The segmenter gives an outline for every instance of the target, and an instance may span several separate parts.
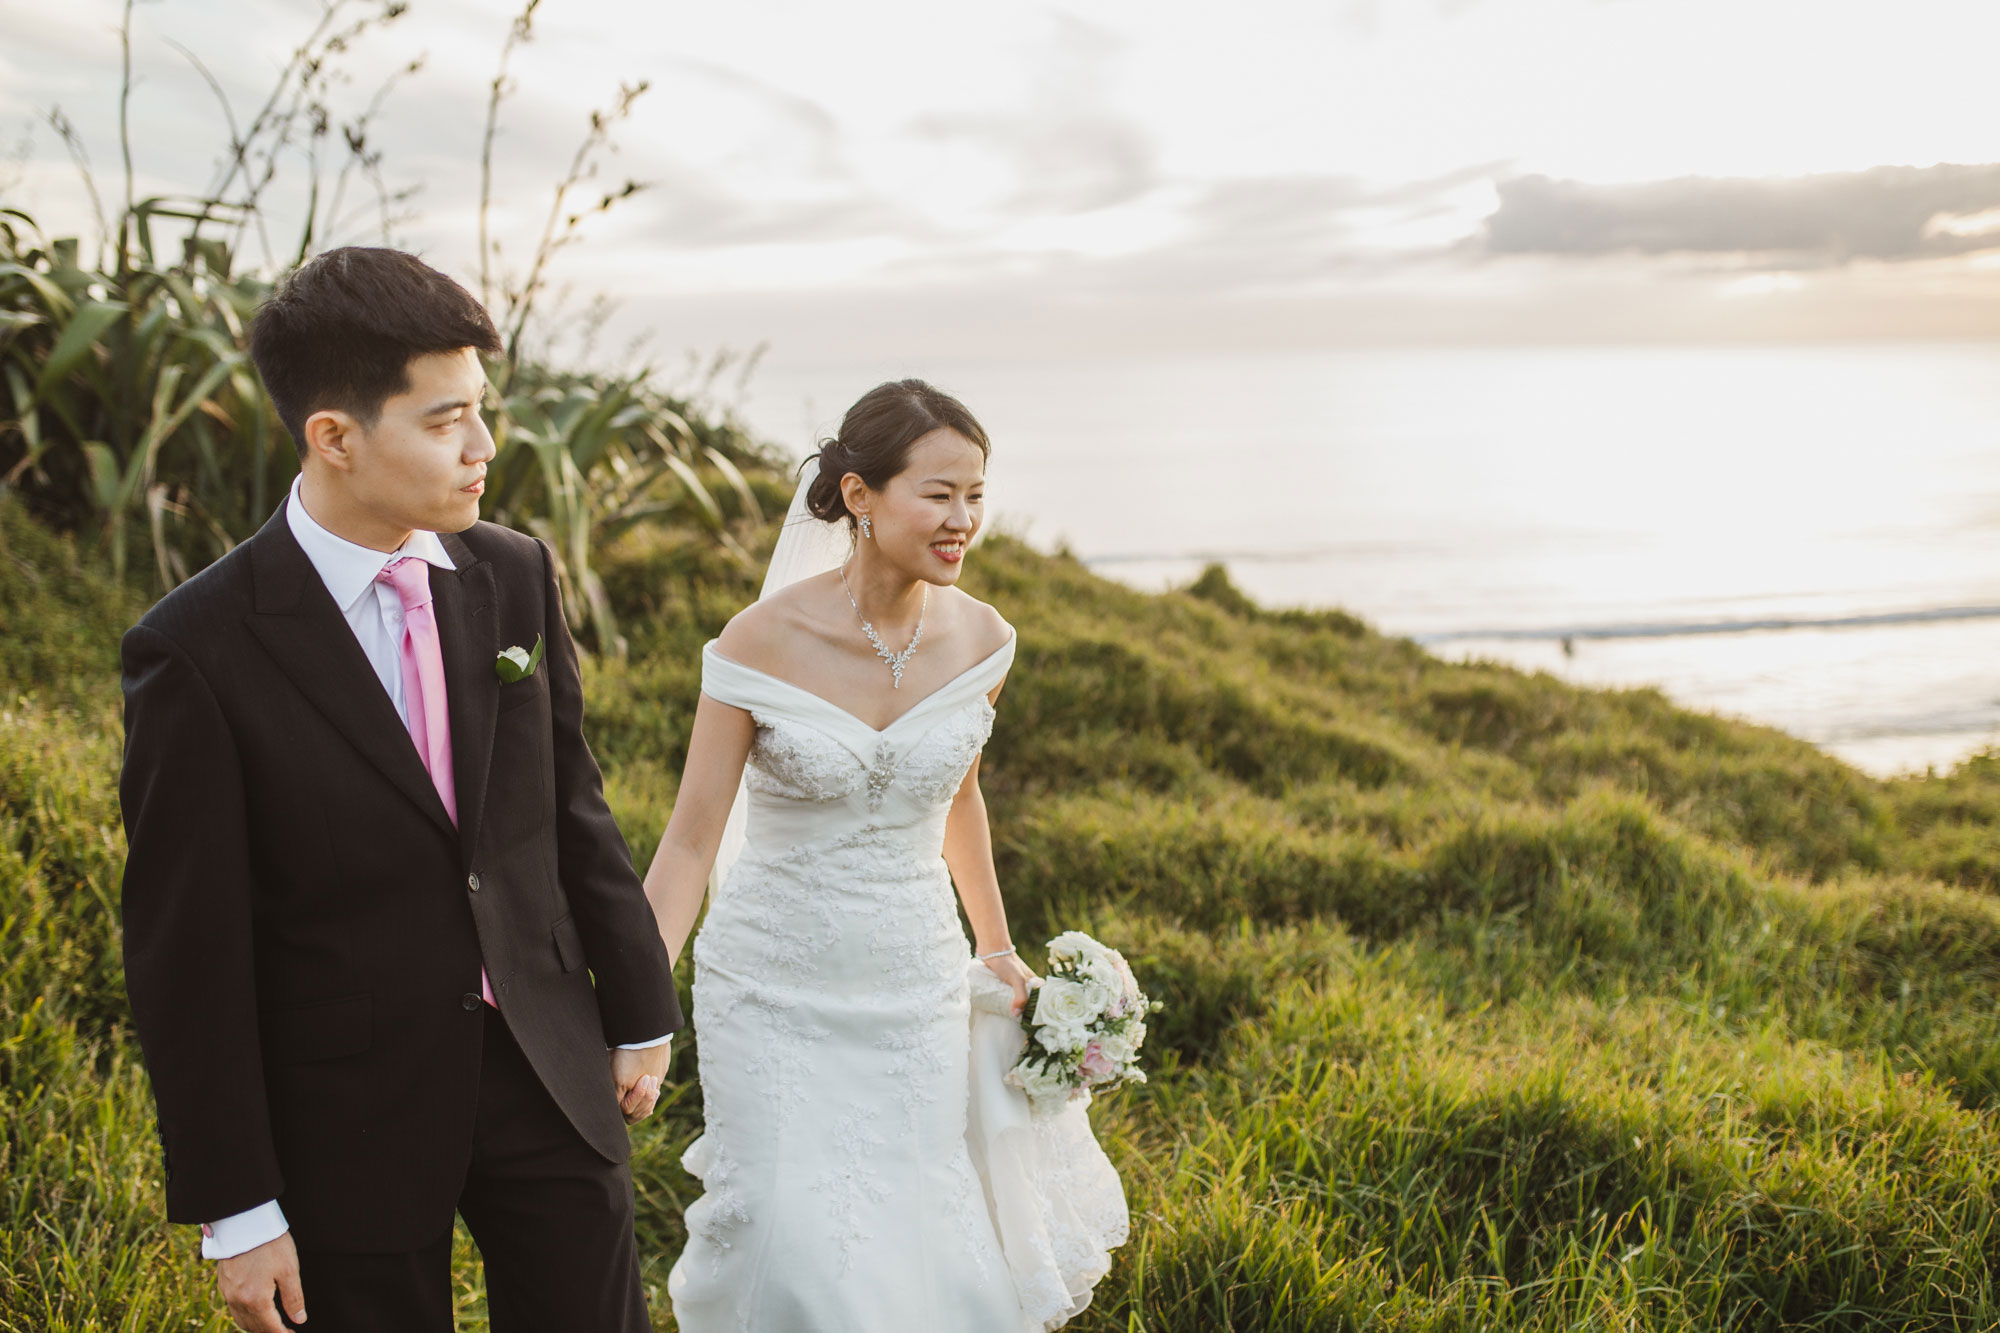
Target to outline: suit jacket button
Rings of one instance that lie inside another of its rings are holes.
[[[463,1009],[469,1012],[476,1011],[482,1003],[481,996],[476,993],[467,993],[462,996],[461,1003]]]
[[[467,882],[468,889],[473,892],[477,892],[481,886],[480,876],[476,871],[468,875]]]

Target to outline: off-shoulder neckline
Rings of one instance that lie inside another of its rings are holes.
[[[1015,647],[1017,634],[1010,625],[1007,640],[992,653],[971,665],[932,691],[882,727],[873,727],[853,712],[807,688],[784,678],[743,663],[721,653],[713,639],[704,645],[704,653],[729,666],[752,674],[783,687],[829,708],[875,736],[884,736],[907,719],[947,693],[962,681],[986,667]]]

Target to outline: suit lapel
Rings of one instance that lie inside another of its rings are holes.
[[[254,634],[298,688],[344,738],[427,815],[449,832],[454,826],[407,731],[346,620],[290,530],[283,505],[252,540],[256,609],[247,621]],[[455,730],[458,716],[455,700],[452,710]]]
[[[492,565],[476,557],[457,535],[441,534],[442,542],[457,568],[451,572],[432,568],[431,582],[446,678],[454,760],[454,782],[461,844],[469,863],[478,838],[493,749],[500,682],[494,664],[499,651]]]

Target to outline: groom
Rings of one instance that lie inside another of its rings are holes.
[[[159,602],[122,641],[127,740],[120,790],[130,852],[122,888],[129,995],[158,1107],[170,1220],[199,1223],[236,1325],[262,1333],[305,1324],[324,1333],[451,1330],[453,1214],[462,1215],[483,1253],[495,1333],[632,1333],[650,1328],[639,1280],[625,1124],[651,1113],[680,1016],[667,954],[583,736],[580,679],[545,544],[476,519],[493,442],[478,412],[486,387],[479,357],[501,345],[485,310],[454,281],[400,251],[350,248],[328,252],[302,267],[255,317],[251,354],[301,458],[301,479],[261,531]]]

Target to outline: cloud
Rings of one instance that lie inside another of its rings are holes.
[[[1189,206],[1188,215],[1196,230],[1195,239],[1209,243],[1266,246],[1276,242],[1299,241],[1316,244],[1351,230],[1363,218],[1387,218],[1408,221],[1429,217],[1448,207],[1448,198],[1456,191],[1491,179],[1505,164],[1491,163],[1466,166],[1445,174],[1392,185],[1372,185],[1352,176],[1316,175],[1242,177],[1213,183]]]
[[[1371,38],[1378,34],[1381,21],[1379,0],[1343,0],[1335,8],[1334,12],[1341,26],[1349,35],[1360,38]]]
[[[840,128],[833,114],[821,103],[739,70],[706,60],[671,53],[655,59],[660,63],[712,84],[717,89],[760,107],[773,122],[774,136],[796,146],[804,159],[797,164],[803,173],[833,179],[851,179]],[[713,115],[717,109],[711,101],[703,108]]]
[[[1485,245],[1488,253],[1570,255],[1705,253],[1749,254],[1800,267],[1839,265],[1855,259],[1906,260],[1958,254],[2000,245],[2000,230],[1991,215],[2000,205],[2000,164],[1946,165],[1928,167],[1882,166],[1859,172],[1764,178],[1686,177],[1649,183],[1604,185],[1532,175],[1497,182],[1501,206],[1486,222]]]
[[[671,101],[633,135],[630,171],[647,186],[632,211],[656,241],[683,250],[846,241],[859,237],[908,235],[919,225],[910,214],[867,186],[849,165],[847,144],[837,118],[821,103],[738,70],[705,60],[671,54],[658,60],[674,73],[665,81]],[[677,128],[703,112],[710,127],[702,145],[704,161],[671,148]],[[645,129],[665,130],[649,142]]]
[[[1507,165],[1488,162],[1409,182],[1378,184],[1352,176],[1307,174],[1248,176],[1176,187],[1173,233],[1142,250],[1087,266],[1068,264],[1061,281],[1073,289],[1115,296],[1157,291],[1199,292],[1224,297],[1301,295],[1323,284],[1365,282],[1465,258],[1465,241],[1491,206],[1491,179]]]
[[[1018,111],[921,116],[911,126],[919,136],[942,142],[963,141],[998,152],[1010,164],[1021,184],[1000,207],[1015,216],[1081,213],[1124,204],[1150,191],[1159,181],[1152,138],[1135,122],[1106,106],[1103,96],[1106,69],[1120,50],[1120,41],[1107,31],[1068,15],[1056,14],[1053,36],[1043,53],[1027,104]]]
[[[1381,36],[1386,11],[1414,9],[1420,7],[1406,0],[1351,0],[1340,0],[1332,9],[1333,18],[1348,36],[1366,40]],[[1455,19],[1478,5],[1482,0],[1430,0],[1428,7],[1445,20]]]
[[[864,245],[885,256],[929,255],[943,269],[969,257],[976,268],[986,247],[1007,248],[1006,234],[1022,224],[1111,210],[1147,195],[1160,185],[1152,142],[1140,128],[1104,103],[1105,69],[1121,50],[1120,40],[1092,24],[1054,13],[1050,25],[1031,47],[1023,94],[989,110],[934,114],[903,124],[904,142],[918,145],[918,153],[878,157],[865,172],[852,159],[868,151],[824,104],[734,68],[677,54],[661,58],[673,73],[661,82],[666,105],[654,105],[632,129],[632,154],[621,168],[648,187],[624,216],[658,242],[686,252],[737,248]],[[697,152],[675,142],[687,124],[707,127]]]
[[[651,179],[635,211],[652,226],[655,243],[686,250],[707,250],[725,247],[837,242],[862,237],[906,236],[918,225],[907,213],[880,197],[847,190],[828,191],[815,197],[788,199],[752,199],[728,188],[717,174],[686,166],[651,164]]]

